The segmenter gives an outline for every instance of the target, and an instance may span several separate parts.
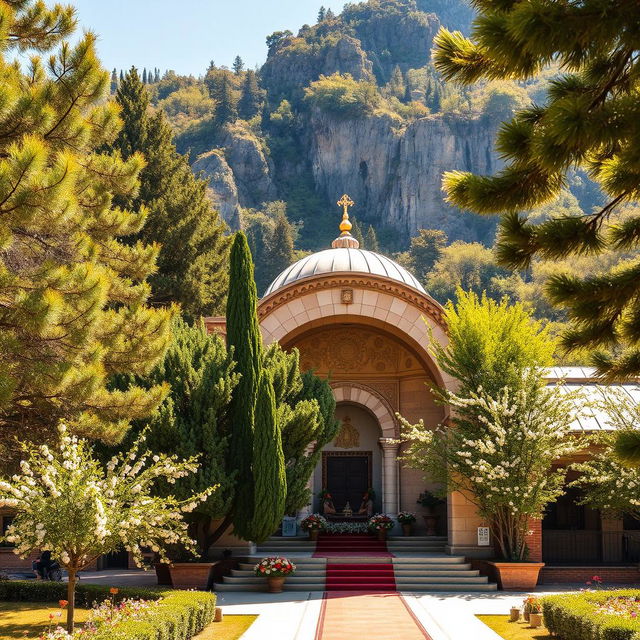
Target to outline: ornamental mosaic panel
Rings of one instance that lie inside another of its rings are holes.
[[[312,369],[321,372],[345,373],[349,372],[385,374],[397,372],[410,356],[407,351],[391,340],[376,332],[359,329],[340,329],[326,330],[303,339],[295,345],[300,350],[302,370]]]

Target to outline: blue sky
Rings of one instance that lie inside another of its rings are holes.
[[[266,57],[265,37],[274,31],[288,29],[294,32],[304,23],[313,24],[321,3],[339,13],[345,0],[182,0],[178,2],[172,0],[69,0],[76,7],[81,29],[92,29],[99,37],[98,49],[105,68],[129,68],[132,64],[141,69],[158,67],[162,70],[173,69],[178,73],[199,75],[204,72],[210,60],[214,60],[216,64],[229,66],[238,53],[249,68],[262,63]]]

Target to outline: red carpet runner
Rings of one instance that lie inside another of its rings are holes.
[[[316,546],[314,557],[322,557],[326,558],[337,557],[395,557],[388,551],[386,542],[382,542],[370,535],[342,534],[320,534]]]
[[[395,591],[396,589],[393,565],[385,563],[361,563],[357,564],[326,564],[326,591]]]

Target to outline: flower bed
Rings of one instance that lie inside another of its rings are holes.
[[[90,624],[91,634],[79,630],[79,635],[96,640],[188,640],[214,620],[216,597],[213,593],[177,591],[153,588],[124,588],[113,590],[101,585],[81,585],[76,589],[76,606],[92,607],[96,602],[100,603],[91,616],[94,624]],[[66,584],[62,583],[27,581],[0,581],[0,600],[42,602],[63,601],[66,595]],[[55,637],[68,638],[65,632]]]
[[[549,631],[565,640],[638,640],[640,636],[640,590],[619,590],[611,591],[601,590],[562,595],[547,596],[543,600],[543,611],[545,624]]]
[[[328,524],[326,519],[321,514],[315,513],[308,516],[301,521],[300,524],[300,528],[306,531],[316,530],[321,531],[326,530]]]
[[[271,557],[266,557],[254,566],[254,572],[257,577],[284,577],[294,574],[297,567],[286,558],[278,556],[269,556]]]
[[[363,534],[369,531],[367,522],[328,522],[325,531],[326,533],[335,534]]]

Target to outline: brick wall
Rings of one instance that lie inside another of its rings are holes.
[[[531,519],[529,522],[529,529],[531,534],[526,536],[526,541],[529,551],[529,555],[528,559],[533,562],[542,562],[542,519]]]
[[[539,584],[584,583],[591,580],[592,576],[599,576],[602,580],[604,587],[613,584],[630,584],[640,582],[640,570],[637,566],[619,567],[544,567],[541,572],[539,580]]]

